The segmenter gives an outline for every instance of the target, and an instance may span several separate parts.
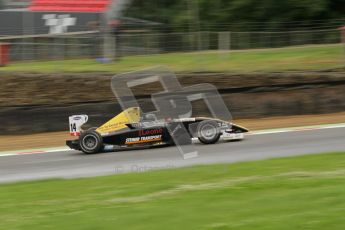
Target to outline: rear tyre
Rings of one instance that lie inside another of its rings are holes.
[[[220,138],[221,134],[219,126],[217,122],[215,121],[210,120],[207,120],[200,122],[197,127],[197,133],[199,141],[204,144],[213,144],[217,142]]]
[[[80,137],[79,140],[80,149],[85,153],[88,154],[92,154],[99,153],[101,150],[103,146],[103,140],[101,135],[97,132],[93,130],[90,130],[83,132]]]

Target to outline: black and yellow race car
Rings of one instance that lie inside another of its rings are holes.
[[[249,131],[245,128],[230,122],[212,118],[201,117],[174,119],[157,120],[153,114],[148,114],[141,116],[140,108],[135,107],[127,109],[98,128],[94,128],[83,130],[82,126],[88,121],[88,115],[81,115],[71,116],[69,119],[71,135],[79,137],[74,140],[67,140],[66,143],[71,149],[81,151],[87,154],[93,154],[108,151],[112,151],[130,148],[142,148],[167,145],[182,145],[191,144],[193,138],[197,138],[202,144],[212,144],[216,143],[221,139],[226,140],[242,140],[245,133]]]

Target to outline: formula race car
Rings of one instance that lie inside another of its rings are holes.
[[[66,141],[67,146],[73,149],[89,154],[119,150],[129,148],[138,148],[159,146],[166,145],[183,145],[192,143],[192,138],[197,138],[202,144],[213,144],[218,142],[221,137],[224,140],[242,140],[245,133],[249,131],[245,128],[234,124],[233,123],[217,119],[200,117],[193,118],[167,119],[162,121],[156,120],[154,114],[148,114],[141,116],[141,109],[136,107],[127,109],[98,128],[91,128],[84,131],[82,126],[88,121],[88,115],[77,115],[69,117],[70,130],[70,134],[79,138],[75,140],[70,140]]]

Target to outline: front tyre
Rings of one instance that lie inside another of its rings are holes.
[[[90,130],[83,132],[79,138],[79,142],[80,148],[84,153],[89,154],[94,154],[100,152],[103,146],[103,139],[101,135],[97,132],[94,130]]]
[[[204,144],[213,144],[217,142],[220,138],[221,134],[219,126],[217,122],[215,121],[210,120],[207,120],[200,122],[197,127],[197,133],[199,141]]]

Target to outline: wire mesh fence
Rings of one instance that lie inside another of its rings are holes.
[[[327,30],[293,31],[281,32],[233,32],[229,31],[215,32],[205,31],[185,33],[151,33],[147,32],[137,33],[127,33],[115,34],[87,31],[89,32],[68,33],[60,35],[42,35],[26,36],[4,37],[0,38],[0,43],[10,43],[10,58],[12,61],[37,60],[57,60],[81,58],[90,58],[103,57],[105,52],[116,53],[116,56],[143,55],[148,55],[175,52],[185,52],[217,50],[222,51],[277,48],[313,44],[335,44],[341,42],[341,32],[337,29],[329,29]]]

